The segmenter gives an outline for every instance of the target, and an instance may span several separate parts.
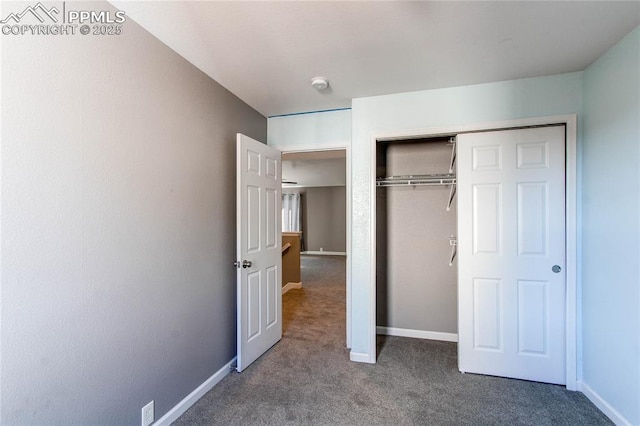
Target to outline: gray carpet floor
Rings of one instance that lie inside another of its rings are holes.
[[[175,425],[483,425],[602,425],[611,423],[582,393],[566,391],[565,387],[510,379],[458,373],[455,343],[395,337],[378,336],[378,359],[375,365],[350,362],[348,351],[345,347],[345,257],[321,256],[304,256],[302,262],[303,289],[289,291],[283,297],[283,339],[241,374],[232,372],[176,421]]]

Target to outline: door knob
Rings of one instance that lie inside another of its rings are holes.
[[[558,273],[561,272],[562,268],[558,265],[554,265],[552,268],[552,270],[554,273]]]
[[[243,268],[248,268],[252,266],[252,262],[247,260],[243,260],[242,265]]]

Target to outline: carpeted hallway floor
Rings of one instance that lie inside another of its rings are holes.
[[[377,365],[351,363],[345,345],[345,257],[321,256],[304,256],[302,261],[303,289],[290,291],[283,296],[283,339],[241,374],[232,372],[176,421],[175,425],[436,425],[444,424],[451,425],[597,425],[612,424],[582,393],[568,391],[560,386],[470,374],[462,375],[457,370],[456,343],[378,336],[379,355]]]

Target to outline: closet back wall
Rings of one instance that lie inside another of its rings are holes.
[[[377,288],[377,325],[410,330],[457,334],[457,284],[456,263],[449,267],[450,248],[449,237],[456,234],[456,203],[454,198],[450,211],[446,210],[450,186],[402,186],[377,189],[377,239],[379,247],[377,251],[378,277]],[[446,174],[448,171],[452,147],[445,142],[423,142],[391,142],[386,149],[386,170],[382,170],[385,162],[379,160],[379,172],[389,175]]]

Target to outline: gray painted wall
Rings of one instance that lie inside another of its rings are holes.
[[[446,211],[449,194],[449,186],[403,186],[377,189],[377,299],[377,325],[414,330],[453,333],[457,333],[457,262],[450,268],[449,263],[450,252],[449,237],[456,234],[456,209],[455,198],[450,211]],[[378,147],[378,175],[444,174],[448,172],[451,148],[446,142],[423,141],[419,142],[401,142],[389,144],[386,153]]]
[[[319,251],[321,248],[326,251],[346,252],[346,199],[345,186],[340,187],[321,187],[307,188],[306,195],[306,212],[308,229],[305,249],[309,251]]]
[[[156,420],[235,356],[235,273],[231,266],[235,249],[235,132],[241,132],[260,140],[266,140],[266,119],[130,20],[121,36],[2,36],[2,100],[1,273],[2,425],[140,424],[140,407],[155,399]],[[112,10],[107,2],[72,6],[90,10]]]
[[[320,251],[321,247],[325,251],[346,252],[346,190],[344,186],[335,186],[331,187],[319,187],[282,189],[284,193],[304,193],[302,200],[302,222],[304,251]]]
[[[300,187],[346,186],[346,159],[344,156],[340,158],[300,159],[291,160],[287,158],[293,155],[301,155],[297,153],[292,154],[284,153],[282,163],[282,174],[283,180],[296,182]],[[311,153],[321,155],[327,153],[330,155],[335,152],[339,155],[345,151],[325,151]]]

